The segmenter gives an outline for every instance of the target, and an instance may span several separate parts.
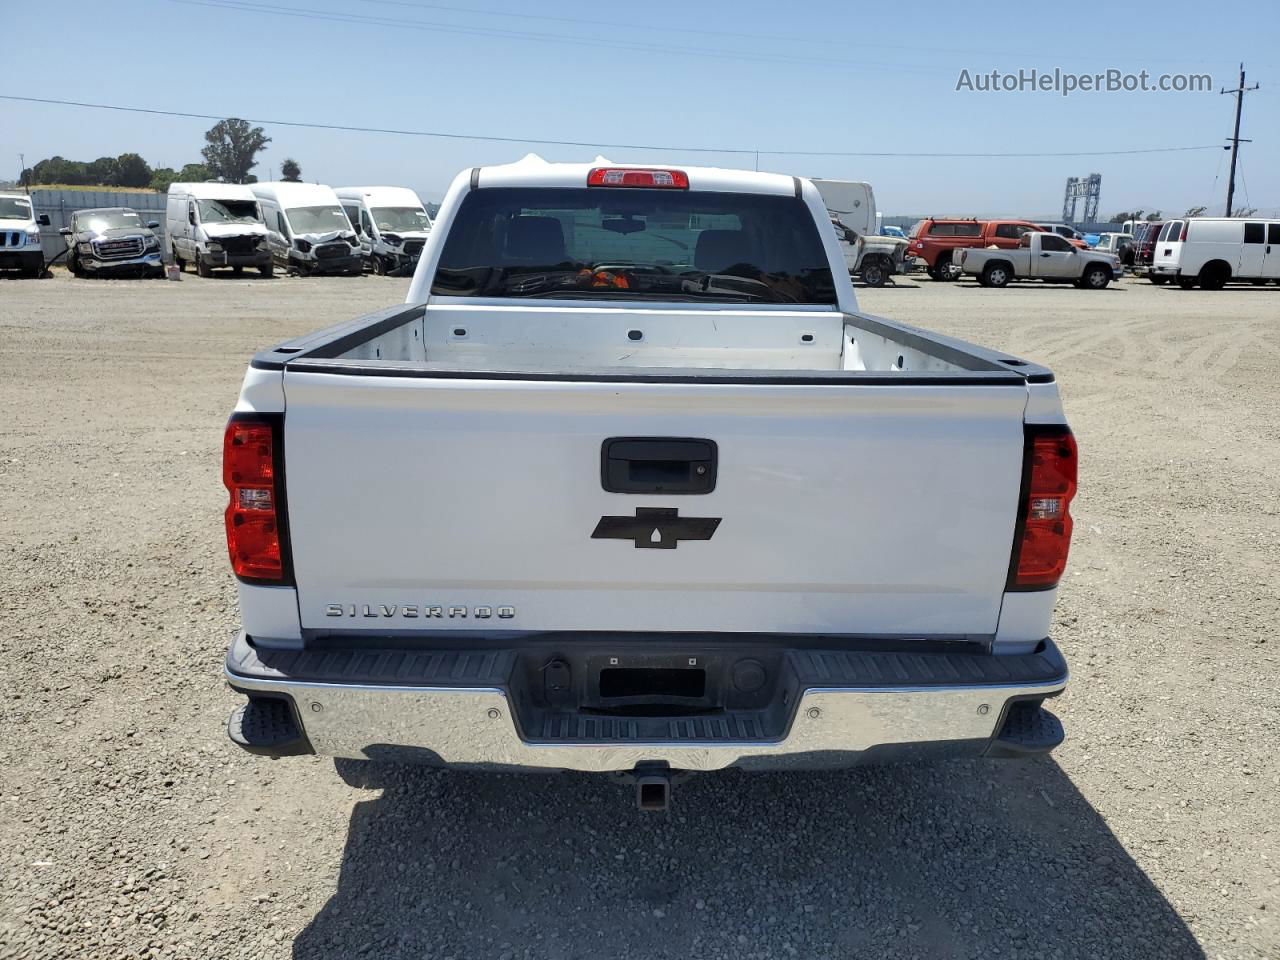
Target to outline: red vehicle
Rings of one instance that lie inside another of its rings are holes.
[[[1023,234],[1042,230],[1036,225],[1026,220],[1004,219],[981,220],[970,219],[928,218],[917,223],[913,230],[907,255],[925,260],[929,276],[936,280],[953,280],[959,277],[960,271],[953,258],[953,251],[962,248],[983,248],[993,246],[1004,249],[1017,248]]]
[[[1135,229],[1135,236],[1132,249],[1133,258],[1132,265],[1136,273],[1149,273],[1154,256],[1156,241],[1161,229],[1167,221],[1155,221],[1137,225]],[[1158,277],[1149,274],[1153,283],[1160,284],[1166,281],[1166,277]]]

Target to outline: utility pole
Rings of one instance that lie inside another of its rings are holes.
[[[1231,144],[1231,159],[1225,216],[1230,218],[1232,214],[1238,151],[1240,142],[1253,142],[1249,140],[1243,140],[1239,137],[1244,93],[1260,89],[1257,82],[1251,87],[1245,87],[1245,68],[1241,63],[1238,87],[1229,91],[1224,88],[1219,95],[1230,93],[1237,99],[1233,137],[1227,138]]]
[[[25,157],[23,153],[19,153],[20,163],[20,179],[22,179],[22,173],[25,172]],[[30,193],[30,187],[29,183],[24,183],[25,192],[29,197]]]

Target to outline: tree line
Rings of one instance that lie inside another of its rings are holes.
[[[1122,223],[1129,220],[1155,222],[1162,220],[1166,217],[1160,209],[1149,213],[1142,209],[1131,211],[1122,211],[1114,214],[1109,222],[1118,222]],[[1181,215],[1184,219],[1204,216],[1208,206],[1200,205],[1190,207]],[[1256,213],[1257,208],[1246,208],[1238,211],[1234,214],[1235,218],[1251,216]]]
[[[201,150],[203,163],[187,163],[179,171],[169,167],[152,168],[139,154],[131,152],[114,157],[101,157],[92,161],[71,160],[58,156],[43,159],[22,171],[18,184],[29,187],[45,184],[82,185],[86,186],[144,188],[163,192],[174,182],[221,181],[231,183],[253,183],[259,179],[250,171],[257,165],[257,157],[271,140],[261,127],[252,126],[245,120],[229,118],[217,123],[204,134],[206,144]],[[286,158],[282,163],[282,178],[291,181],[301,181],[301,167],[294,159]]]

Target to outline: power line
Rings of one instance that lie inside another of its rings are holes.
[[[1119,150],[999,153],[985,152],[907,152],[808,150],[802,149],[770,150],[766,149],[623,143],[519,137],[360,126],[255,117],[238,117],[253,123],[311,129],[517,144],[657,151],[671,153],[686,153],[788,156],[872,158],[976,158],[997,159],[1120,156],[1222,149],[1220,145],[1193,145]],[[0,94],[0,100],[66,106],[180,118],[218,121],[227,118],[228,114],[208,114],[59,99]]]
[[[599,29],[608,21],[518,12],[514,11],[455,6],[415,0],[364,0],[364,2],[388,6],[436,10],[470,15],[491,16],[571,24]],[[783,41],[814,43],[844,47],[853,46],[884,46],[876,43],[865,42],[829,40],[819,37],[786,36],[757,33],[727,31],[716,28],[716,37],[730,37],[746,39],[762,40],[772,43]],[[625,25],[628,31],[638,30],[671,34],[674,29],[669,18],[653,24],[629,21]],[[914,47],[902,49],[923,49]]]
[[[885,50],[900,50],[921,53],[940,53],[970,56],[1010,57],[1010,50],[988,50],[968,48],[923,46],[918,44],[889,44],[878,40],[838,40],[812,35],[743,32],[723,30],[717,25],[714,30],[714,36],[764,41],[775,45],[780,42],[823,45],[842,48],[863,47]],[[576,25],[596,30],[609,24],[608,20],[567,17],[540,13],[527,13],[489,8],[463,7],[420,0],[362,0],[366,3],[412,9],[425,9],[464,14],[533,20]],[[633,18],[624,24],[626,30],[670,33],[689,28],[687,24],[676,25],[669,19],[645,23]],[[1083,56],[1072,54],[1040,54],[1056,62],[1067,60],[1113,64],[1117,57]],[[1179,58],[1180,63],[1214,64],[1232,62],[1226,59],[1207,59],[1191,60]],[[911,65],[898,63],[898,67],[905,68]]]
[[[954,68],[930,63],[905,63],[901,61],[875,61],[858,58],[832,58],[752,51],[713,50],[706,47],[683,47],[626,39],[616,32],[604,36],[578,37],[557,33],[548,33],[363,15],[333,10],[282,6],[248,0],[165,0],[171,3],[290,17],[301,19],[399,28],[526,41],[673,54],[679,56],[842,68],[853,73],[864,67],[878,67],[927,73],[954,74]],[[599,30],[601,22],[537,14],[523,14],[492,10],[474,10],[441,4],[412,2],[408,0],[365,0],[394,6],[440,10],[450,12],[480,13],[577,24]],[[881,49],[897,49],[923,53],[940,53],[967,56],[1008,56],[1008,52],[884,44],[879,42],[862,44]],[[767,40],[776,44],[779,38],[762,34],[724,32],[717,30],[715,35]],[[1088,58],[1067,56],[1058,58],[1112,63],[1114,58]],[[845,46],[860,44],[818,40],[814,42],[835,43]],[[1222,63],[1217,59],[1185,62]],[[798,41],[802,38],[781,38]]]
[[[705,48],[673,46],[619,38],[616,34],[605,37],[573,37],[560,33],[548,33],[468,26],[430,21],[368,16],[335,11],[283,6],[246,0],[165,0],[174,4],[288,17],[297,19],[409,29],[427,32],[582,46],[596,49],[607,48],[690,57],[735,60],[776,64],[807,65],[825,68],[844,68],[852,70],[862,66],[900,69],[906,66],[917,72],[954,73],[949,68],[865,60],[850,64],[849,60],[773,53],[720,51]]]

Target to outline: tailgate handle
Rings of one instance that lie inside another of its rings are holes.
[[[603,488],[608,492],[638,494],[704,494],[713,491],[716,482],[717,446],[712,440],[687,438],[617,437],[603,441],[601,456],[601,476]]]

